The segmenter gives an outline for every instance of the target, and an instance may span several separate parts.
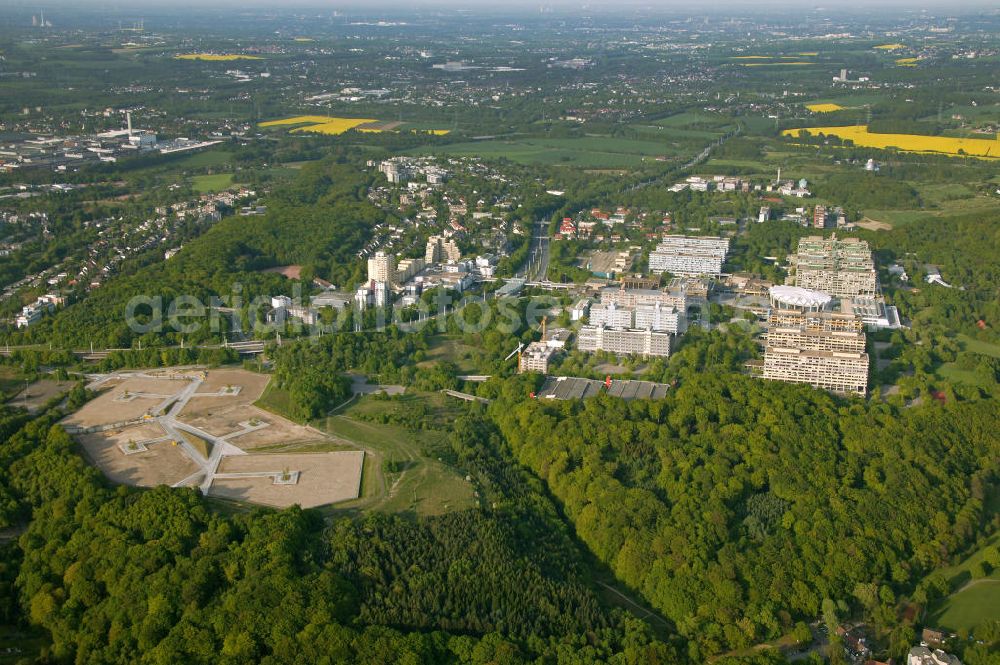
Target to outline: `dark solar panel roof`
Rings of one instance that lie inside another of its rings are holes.
[[[605,382],[584,378],[570,377],[549,377],[538,394],[539,399],[558,399],[563,400],[588,398],[599,394],[605,390]],[[667,393],[669,386],[665,384],[633,380],[613,380],[606,391],[609,395],[627,400],[638,399],[663,399]]]

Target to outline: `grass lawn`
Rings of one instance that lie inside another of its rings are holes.
[[[384,401],[365,397],[352,402],[342,413],[327,418],[319,427],[333,436],[365,448],[368,453],[362,478],[362,497],[356,501],[338,504],[337,508],[376,510],[387,512],[413,512],[424,517],[474,507],[477,503],[473,487],[458,470],[427,454],[425,450],[447,445],[447,430],[412,430],[393,424],[383,424],[363,419],[365,415],[387,413],[405,408],[406,403],[420,402],[428,406],[435,422],[449,422],[448,414],[461,411],[461,404],[448,402],[442,394],[408,394],[401,400]]]
[[[961,343],[964,350],[971,352],[1000,358],[1000,345],[978,340],[963,334],[956,336]]]
[[[233,154],[229,152],[221,150],[216,150],[208,149],[193,154],[179,160],[173,165],[181,169],[196,168],[219,167],[231,161]]]
[[[453,363],[462,374],[476,374],[479,370],[475,359],[482,354],[476,348],[462,343],[460,336],[452,336],[444,334],[437,334],[430,341],[427,356],[427,360],[419,365],[424,366],[443,361]]]
[[[0,401],[5,401],[25,388],[24,378],[20,370],[14,367],[0,365]]]
[[[953,631],[963,630],[971,630],[988,620],[1000,618],[1000,574],[994,571],[993,576],[975,581],[958,592],[946,598],[942,604],[929,614],[927,624]]]
[[[18,662],[33,662],[44,646],[50,643],[43,633],[37,633],[31,630],[25,630],[12,626],[0,625],[0,665],[12,665]]]
[[[929,607],[925,624],[950,630],[970,629],[990,618],[1000,618],[1000,569],[994,569],[989,576],[973,580],[971,571],[983,561],[987,547],[1000,547],[1000,533],[995,533],[975,551],[958,564],[938,570],[935,574],[943,575],[954,592]],[[1000,498],[1000,494],[994,493],[987,503],[987,509]]]
[[[945,380],[955,383],[961,383],[986,388],[985,382],[981,381],[974,371],[970,370],[965,370],[958,367],[956,363],[950,362],[944,364],[937,369],[936,375]]]
[[[192,186],[195,191],[199,193],[208,193],[220,191],[230,187],[233,183],[233,173],[220,173],[222,174],[200,175],[192,177]]]
[[[255,406],[274,413],[294,422],[301,424],[305,424],[302,420],[291,415],[292,411],[290,396],[287,390],[277,387],[273,380],[267,384],[260,398],[255,402]]]
[[[261,452],[320,452],[332,450],[366,450],[366,457],[362,473],[361,494],[359,499],[343,502],[324,509],[332,513],[357,510],[377,510],[387,512],[413,512],[424,517],[474,507],[477,503],[473,487],[458,470],[429,454],[427,450],[448,449],[448,429],[412,430],[402,426],[368,421],[367,416],[403,414],[415,404],[427,408],[426,420],[444,425],[462,412],[463,404],[440,393],[408,393],[396,399],[382,400],[370,397],[358,397],[330,415],[311,424],[333,437],[334,441],[279,444],[262,448]],[[289,417],[290,402],[288,393],[271,382],[265,389],[256,406],[298,422],[303,421]]]
[[[942,364],[936,371],[937,376],[954,383],[962,383],[980,387],[985,389],[990,387],[972,370],[961,369],[956,361]],[[975,339],[966,335],[958,335],[957,338],[964,351],[1000,358],[1000,345],[993,344]]]

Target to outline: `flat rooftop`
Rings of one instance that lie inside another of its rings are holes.
[[[605,382],[596,380],[574,377],[548,377],[545,383],[536,396],[540,399],[555,399],[564,400],[589,398],[604,392],[611,396],[627,400],[638,399],[661,399],[665,397],[670,386],[666,384],[635,380],[613,380],[605,392]]]

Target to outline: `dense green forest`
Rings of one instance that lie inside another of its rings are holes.
[[[275,365],[274,380],[277,386],[288,391],[294,417],[303,420],[320,417],[351,395],[350,381],[343,374],[350,369],[362,372],[372,380],[384,382],[400,381],[409,384],[415,375],[411,364],[415,352],[427,349],[426,333],[405,334],[392,325],[386,331],[357,334],[349,332],[332,334],[318,339],[303,340],[281,346],[271,345],[268,352]]]
[[[910,594],[916,581],[998,525],[995,510],[1000,444],[995,431],[996,405],[990,400],[900,409],[880,404],[847,403],[807,387],[762,382],[747,377],[691,373],[663,402],[625,402],[604,397],[580,402],[499,401],[490,408],[518,459],[545,480],[581,538],[601,561],[669,618],[688,639],[694,661],[728,648],[740,648],[785,633],[796,620],[817,618],[825,598],[851,603],[858,584],[875,584],[880,590],[874,611],[884,626],[896,626],[897,605]],[[908,647],[906,631],[893,633],[892,650],[898,655]]]
[[[457,456],[485,485],[491,508],[423,520],[375,515],[357,522],[345,517],[326,524],[318,512],[297,510],[220,513],[192,490],[109,488],[98,471],[86,464],[52,413],[27,423],[27,417],[5,410],[1,423],[0,463],[10,471],[0,479],[0,523],[28,524],[17,543],[0,549],[0,616],[7,622],[27,621],[52,635],[45,662],[246,663],[522,663],[542,657],[549,663],[676,663],[674,647],[654,640],[643,623],[600,604],[586,582],[586,568],[539,482],[505,458],[494,427],[482,414],[471,413],[457,422],[451,441]]]

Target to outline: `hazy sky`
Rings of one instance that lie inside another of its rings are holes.
[[[120,8],[153,7],[165,9],[182,6],[195,6],[210,9],[214,7],[247,7],[277,10],[309,7],[314,8],[356,10],[370,9],[411,11],[415,9],[439,7],[443,8],[499,11],[510,9],[538,11],[542,6],[561,10],[640,9],[683,10],[687,12],[730,10],[747,12],[757,8],[789,7],[804,12],[819,9],[835,12],[853,8],[868,11],[898,9],[917,10],[923,8],[960,10],[971,9],[998,8],[997,0],[835,0],[823,2],[811,2],[800,0],[662,0],[505,0],[501,4],[494,0],[210,0],[40,0],[7,0],[7,7],[43,8],[57,11],[59,7],[85,8],[90,7],[103,9]],[[724,18],[715,14],[714,18]]]

